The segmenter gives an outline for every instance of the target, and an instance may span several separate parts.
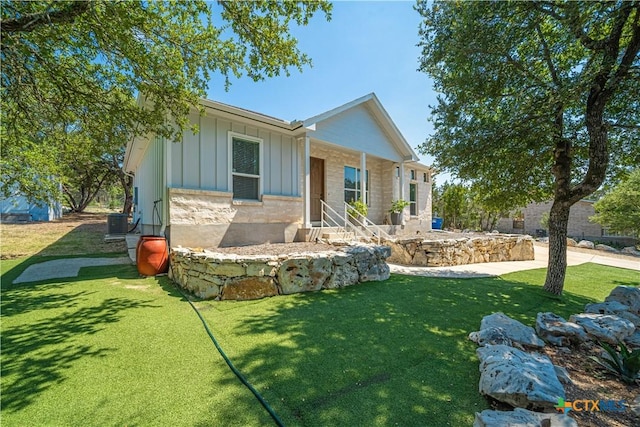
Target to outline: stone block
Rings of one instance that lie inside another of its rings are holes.
[[[536,334],[534,329],[506,316],[504,313],[498,312],[484,317],[481,322],[480,330],[492,328],[501,328],[506,336],[514,342],[532,348],[542,348],[545,344]]]
[[[633,286],[627,286],[621,285],[613,289],[609,295],[605,298],[605,302],[616,301],[629,307],[629,311],[635,314],[640,315],[640,288]]]
[[[554,366],[548,357],[537,354],[532,354],[504,345],[489,345],[483,347],[479,347],[476,352],[480,361],[480,370],[481,374],[479,386],[480,393],[516,407],[534,409],[553,410],[557,404],[559,398],[565,399],[564,389],[556,374]]]
[[[572,418],[564,414],[544,413],[530,411],[522,408],[516,408],[512,411],[485,410],[480,413],[476,413],[473,427],[501,427],[510,426],[514,427],[519,426],[523,427],[526,426],[545,426],[544,420],[548,420],[548,426],[553,427],[578,427],[577,422]]]
[[[593,249],[595,249],[595,245],[593,242],[586,240],[581,240],[576,246],[580,248]]]
[[[584,313],[582,314],[572,315],[569,320],[583,327],[587,333],[596,339],[611,344],[616,345],[618,341],[623,341],[627,338],[632,335],[635,330],[635,325],[630,321],[615,315],[609,315]]]
[[[259,277],[266,276],[275,277],[277,270],[278,263],[274,262],[262,263],[264,262],[256,263],[251,262],[246,264],[246,275]]]
[[[360,273],[360,281],[364,282],[369,281],[382,281],[387,280],[390,276],[390,268],[386,263],[382,262],[371,265],[366,271]]]
[[[541,313],[537,314],[535,330],[539,337],[553,345],[558,346],[567,346],[571,344],[578,344],[586,341],[589,339],[584,329],[579,325],[572,322],[568,322],[563,318],[551,312]]]
[[[277,277],[280,288],[283,294],[290,294],[299,292],[314,291],[320,290],[332,271],[332,264],[330,260],[325,258],[314,259],[310,260],[306,258],[292,258],[283,262],[278,270]]]
[[[238,277],[246,275],[246,270],[244,266],[240,264],[236,263],[208,263],[207,266],[206,273],[211,275],[227,277]]]
[[[496,345],[500,344],[510,346],[512,346],[512,342],[505,332],[503,328],[499,327],[492,327],[484,329],[480,331],[470,333],[468,337],[471,341],[481,346],[490,345]]]
[[[220,287],[216,285],[210,285],[201,290],[196,294],[202,299],[213,299],[217,298],[220,294]]]
[[[230,279],[222,288],[221,300],[251,300],[278,295],[278,290],[273,277],[247,277],[246,278]]]
[[[332,254],[331,258],[332,262],[335,266],[342,266],[350,263],[353,261],[353,257],[350,255],[346,253],[342,252],[337,252],[333,254]]]
[[[350,264],[343,264],[341,265],[335,265],[334,268],[333,274],[329,277],[324,286],[324,288],[328,289],[332,289],[337,288],[348,286],[359,283],[360,277],[359,273],[357,269],[354,265]]]

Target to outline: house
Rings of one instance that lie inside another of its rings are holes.
[[[418,158],[374,94],[372,93],[333,109],[302,121],[289,122],[259,113],[209,100],[200,100],[205,114],[192,110],[190,121],[198,126],[198,132],[186,131],[181,141],[175,142],[152,135],[138,136],[128,143],[124,163],[125,172],[134,174],[134,221],[139,221],[143,234],[162,234],[168,237],[171,246],[208,247],[314,240],[322,230],[340,224],[346,227],[346,202],[361,199],[368,205],[367,225],[378,224],[387,233],[414,233],[430,230],[432,169],[417,162]],[[399,226],[388,225],[388,210],[396,199],[411,201],[404,213],[404,224]]]
[[[590,218],[595,215],[594,201],[583,199],[571,206],[567,230],[567,236],[579,240],[587,240],[610,243],[633,244],[634,238],[627,236],[620,236],[610,235],[607,229],[600,224],[591,221]],[[501,218],[496,227],[498,231],[506,233],[522,233],[540,237],[547,234],[546,227],[541,222],[544,216],[549,213],[552,205],[552,201],[538,203],[534,202],[529,204],[520,211],[515,219],[511,218]]]
[[[43,202],[34,202],[30,201],[24,196],[20,194],[15,194],[7,198],[0,199],[0,215],[2,222],[19,222],[42,221],[51,221],[62,217],[62,205],[58,202],[49,203]]]

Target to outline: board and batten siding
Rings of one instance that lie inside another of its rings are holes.
[[[334,116],[330,117],[317,123],[316,130],[309,133],[312,138],[323,141],[337,143],[342,147],[396,162],[402,161],[401,156],[391,143],[390,138],[366,106],[361,105]]]
[[[300,144],[293,137],[239,122],[235,122],[208,114],[201,116],[197,113],[192,113],[189,120],[198,126],[199,132],[195,133],[190,130],[184,131],[182,143],[171,143],[171,175],[167,186],[174,188],[197,189],[227,192],[232,191],[229,187],[229,140],[228,133],[230,132],[262,139],[262,147],[264,169],[261,173],[264,195],[271,195],[299,197],[301,193],[300,180],[301,171],[299,162]]]

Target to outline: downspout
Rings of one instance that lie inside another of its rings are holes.
[[[167,177],[169,173],[168,150],[166,145],[169,143],[167,138],[163,137],[161,146],[162,148],[162,159],[163,167],[161,167],[162,175],[162,219],[163,217],[162,225],[160,231],[160,236],[165,236],[166,228],[169,222],[168,195],[168,191],[167,184],[168,182]]]

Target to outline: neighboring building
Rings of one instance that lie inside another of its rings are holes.
[[[19,222],[42,221],[51,221],[62,217],[62,209],[61,204],[57,202],[52,204],[48,204],[43,202],[37,203],[30,202],[26,197],[17,194],[7,198],[0,199],[0,214],[2,222]]]
[[[127,145],[124,170],[135,174],[134,222],[139,219],[143,233],[165,234],[172,246],[209,247],[310,240],[325,214],[332,210],[341,215],[345,210],[345,202],[362,198],[369,207],[368,220],[379,225],[388,224],[388,211],[393,200],[400,198],[412,202],[404,211],[404,227],[385,226],[386,231],[412,233],[430,230],[432,169],[417,162],[418,158],[380,103],[373,93],[303,121],[288,122],[244,109],[208,100],[200,101],[206,112],[202,116],[194,109],[189,120],[198,125],[199,133],[185,131],[182,142],[176,143],[151,135],[136,138]]]
[[[498,223],[497,228],[499,232],[529,234],[533,236],[538,236],[548,231],[540,224],[544,214],[549,212],[552,205],[552,201],[540,203],[531,203],[522,210],[522,218],[515,219],[509,218],[502,218]],[[571,206],[567,232],[567,236],[577,239],[586,239],[593,240],[601,237],[605,234],[603,227],[599,224],[590,221],[590,217],[596,214],[593,205],[594,201],[582,200]]]

